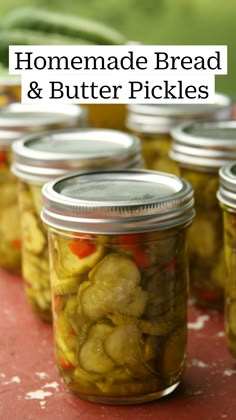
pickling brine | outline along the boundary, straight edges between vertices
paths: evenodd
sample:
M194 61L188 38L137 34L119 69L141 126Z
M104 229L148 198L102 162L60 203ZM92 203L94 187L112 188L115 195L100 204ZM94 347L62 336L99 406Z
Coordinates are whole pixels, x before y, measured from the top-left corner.
M142 165L139 140L128 134L112 130L81 129L68 129L28 136L13 145L15 156L13 170L18 178L18 190L22 230L22 266L26 296L30 305L36 314L43 320L51 322L52 318L51 297L51 289L49 273L48 246L47 234L40 218L40 214L42 207L42 187L48 180L56 178L76 169L81 171L85 169L95 170L97 168L134 168Z
M168 389L174 388L179 381L185 363L187 339L187 306L187 275L185 245L185 232L172 231L167 234L129 234L105 236L104 235L74 234L50 231L51 276L53 297L57 365L64 380L72 391L91 399L90 394L110 399L120 397L134 397L137 401L142 400L141 396L155 393L158 397Z
M21 99L21 84L20 77L12 76L9 75L8 70L4 68L4 70L1 65L0 63L0 107L3 106L10 104L8 103L19 102Z
M49 279L49 264L48 257L47 234L41 220L40 215L42 204L42 196L41 192L42 186L27 183L19 180L18 183L18 193L21 217L22 235L22 253L24 284L25 293L30 305L40 318L46 321L51 321L51 297Z
M21 263L21 235L19 221L19 213L16 190L16 180L10 170L12 159L12 155L10 150L3 148L0 151L0 238L1 236L0 245L0 267L4 268L13 272L20 273ZM0 134L0 143L3 139L7 142L10 141L16 137L17 133L12 132L5 133L1 131Z
M82 105L88 110L88 118L89 126L96 128L103 128L119 130L125 130L125 126L126 108L125 104L104 104L92 103L94 104Z
M219 178L218 174L219 168L228 162L236 160L236 126L235 121L224 121L188 122L177 127L172 131L173 141L171 155L179 164L181 176L188 180L193 186L195 193L195 200L196 216L188 232L189 239L190 285L190 291L197 304L214 309L223 310L224 304L224 295L226 274L225 269L223 242L223 230L222 213L216 195L219 185Z
M56 360L59 373L70 391L87 400L111 404L134 404L159 398L172 392L180 382L186 359L187 325L188 270L186 244L186 229L194 215L191 188L185 181L160 173L141 171L118 171L84 174L75 174L47 184L43 188L43 208L42 217L48 229L49 241L50 273L53 298L53 312ZM183 202L187 203L188 210L181 214Z
M224 301L225 267L224 263L223 240L222 214L216 198L216 194L219 184L218 173L208 173L193 170L181 167L181 176L187 179L193 185L195 196L195 202L196 216L194 222L190 227L188 232L189 238L189 258L191 278L190 276L191 295L195 298L197 303L203 306L222 309Z
M15 176L11 173L12 155L12 144L27 133L31 132L38 133L41 131L58 126L75 125L85 115L83 111L77 107L73 106L63 107L58 107L56 112L52 112L51 108L34 106L26 106L18 103L7 106L0 109L0 233L1 237L0 246L0 267L17 273L21 272L22 261L21 257L22 245L21 235L20 216L17 197L17 182Z
M236 359L236 197L236 164L235 163L228 164L221 168L219 172L220 186L217 195L222 209L223 215L224 243L224 253L226 269L225 290L225 325L226 341L228 349L234 358Z

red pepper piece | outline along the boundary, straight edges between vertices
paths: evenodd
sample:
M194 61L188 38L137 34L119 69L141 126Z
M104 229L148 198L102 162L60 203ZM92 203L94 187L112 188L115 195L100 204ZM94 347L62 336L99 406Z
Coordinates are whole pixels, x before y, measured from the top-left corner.
M72 331L69 331L68 335L71 336L76 336L76 332L74 330L70 330Z
M148 268L150 265L150 260L148 255L141 249L140 248L136 248L134 252L134 260L138 267L142 269Z
M20 239L16 239L12 240L11 244L13 249L18 250L22 249L21 248L21 246L22 244Z
M117 241L120 246L125 249L132 252L133 256L135 262L139 268L144 269L150 266L150 261L149 257L145 251L140 248L140 244L137 243L138 235L136 234L122 234L124 235L119 235Z
M71 252L79 258L84 258L92 254L96 251L96 246L93 244L84 240L74 240L69 244L69 248Z
M61 358L60 360L60 364L62 368L68 370L73 368L74 367L72 363L65 358Z
M6 161L7 157L7 156L6 152L2 151L0 151L0 167L2 167Z
M166 271L169 273L174 273L176 268L176 258L175 257L167 264Z

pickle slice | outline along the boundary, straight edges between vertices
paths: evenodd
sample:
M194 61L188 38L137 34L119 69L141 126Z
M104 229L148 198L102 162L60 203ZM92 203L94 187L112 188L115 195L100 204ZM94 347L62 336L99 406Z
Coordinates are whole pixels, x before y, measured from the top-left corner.
M84 258L80 258L76 255L72 253L69 246L72 240L64 237L55 237L53 243L56 252L54 257L56 258L56 265L60 264L59 265L59 270L65 275L74 276L78 274L86 273L88 271L103 257L104 253L104 248L101 244L97 246L96 251Z
M29 185L30 192L31 194L34 207L35 211L39 217L42 209L42 188L38 186L33 185Z
M64 279L65 280L55 281L53 282L53 286L54 294L57 295L64 295L74 293L76 293L78 286L78 282L77 278L73 277L72 278Z
M97 373L104 374L110 371L114 367L114 363L108 356L105 352L103 346L106 336L112 332L113 328L107 324L101 323L93 326L88 330L88 334L87 339L81 347L79 354L79 361L82 368L87 371Z
M104 341L104 348L107 354L119 367L124 365L131 368L137 365L142 363L140 346L141 342L141 334L137 327L131 324L115 328Z
M83 283L80 288L78 297L83 315L87 318L93 320L97 320L105 316L110 313L115 312L130 313L134 312L137 313L143 313L146 302L146 293L141 291L138 285L141 279L140 273L135 263L130 259L122 255L113 253L108 255L89 272L89 281Z
M33 253L38 254L40 254L43 250L46 245L46 239L44 234L41 230L38 225L38 221L37 218L30 212L28 211L23 213L22 218L22 227L24 243L26 249Z

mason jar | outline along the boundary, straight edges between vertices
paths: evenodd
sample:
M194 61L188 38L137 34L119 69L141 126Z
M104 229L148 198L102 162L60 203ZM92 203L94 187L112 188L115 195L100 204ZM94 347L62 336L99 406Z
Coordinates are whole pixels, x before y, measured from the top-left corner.
M231 118L233 110L232 101L229 97L221 94L216 94L216 99L215 104L172 104L154 105L136 104L128 105L128 111L126 121L126 126L131 132L140 137L142 143L142 147L145 166L147 169L156 170L173 173L179 176L179 169L177 164L169 156L169 151L171 147L171 130L176 126L182 122L190 120L199 120L208 119L219 120Z
M12 161L12 155L11 146L14 141L22 137L22 135L31 132L41 132L46 129L59 127L74 126L85 122L85 111L80 108L74 106L58 107L56 111L52 111L50 107L29 106L25 106L21 104L15 104L0 109L0 233L1 237L0 246L0 267L16 272L20 272L21 268L21 239L20 232L19 213L17 200L16 181L10 169Z
M94 104L83 105L87 110L88 114L88 118L89 126L96 128L104 128L120 130L125 130L126 106L125 104L102 104L92 103Z
M13 144L14 160L12 169L18 180L18 191L20 207L22 231L22 266L26 295L30 305L40 318L46 321L51 321L51 298L48 261L48 254L47 235L40 218L42 197L41 190L44 183L49 180L75 170L94 170L98 168L138 168L142 166L142 160L139 140L133 136L121 132L110 130L82 129L67 129L40 134L30 135L18 141Z
M188 182L180 178L159 172L140 170L96 172L69 175L56 181L47 183L43 188L43 205L42 218L48 230L49 240L50 273L52 288L56 360L59 373L70 391L87 400L111 404L135 404L159 398L172 392L180 383L186 357L188 276L186 248L186 229L190 224L194 215L192 188Z
M0 238L1 236L0 245L0 267L20 274L21 260L21 237L19 221L19 212L17 200L16 185L16 180L10 170L12 159L11 146L12 142L20 137L21 133L17 131L3 130L0 129Z
M220 186L217 195L219 201L223 212L224 242L225 259L226 267L225 298L225 326L227 346L231 354L236 358L236 161L233 163L229 163L219 170Z
M7 71L1 71L1 65L0 68L0 107L8 105L9 103L18 102L21 100L21 81L20 77L16 76L10 76Z
M216 122L212 121L210 122L190 122L184 123L176 128L172 131L173 141L170 156L179 164L181 175L191 183L194 189L195 195L195 199L196 217L188 232L189 238L190 266L190 287L192 295L200 305L217 309L223 309L224 299L225 275L223 244L223 236L222 213L216 195L219 183L218 176L218 172L219 168L228 162L236 159L236 121L226 121Z

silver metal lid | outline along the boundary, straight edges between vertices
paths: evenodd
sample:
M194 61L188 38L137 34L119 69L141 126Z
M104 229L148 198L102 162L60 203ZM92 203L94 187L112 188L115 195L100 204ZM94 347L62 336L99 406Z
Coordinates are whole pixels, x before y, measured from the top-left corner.
M236 121L232 120L227 121L197 121L185 122L178 126L171 132L173 140L170 155L172 159L178 162L183 166L193 166L200 169L203 168L218 172L218 169L229 161L236 160Z
M0 129L9 129L20 130L24 132L28 132L39 131L58 128L65 126L85 125L87 113L86 109L79 106L71 105L61 105L54 108L50 105L26 105L19 103L15 103L6 106L0 109Z
M217 197L221 204L225 205L232 208L232 209L236 210L236 162L231 162L221 168L219 171L220 186L217 192Z
M9 86L20 86L21 84L21 78L20 76L12 75L12 76L8 74L8 70L4 71L3 72L0 66L0 89L3 85L4 87Z
M141 153L141 147L139 139L134 136L120 131L105 129L90 129L81 128L79 129L68 129L45 132L40 134L28 135L13 143L12 147L14 156L12 170L16 176L27 181L43 182L62 175L70 170L94 170L98 168L104 169L108 168L115 169L140 168L143 164Z
M194 216L194 203L192 186L185 180L170 174L155 171L139 170L131 170L129 171L105 171L75 174L47 183L43 188L43 202L42 219L47 225L64 230L79 232L98 233L116 233L139 232L161 230L181 225L188 225Z
M210 119L217 120L222 120L232 118L233 106L231 98L225 95L217 93L215 96L215 104L164 104L160 105L134 104L128 105L128 113L126 121L126 125L129 129L138 133L156 134L161 133L168 133L176 126L180 123L187 120L206 120Z

